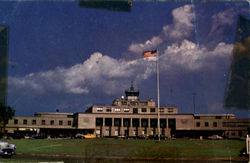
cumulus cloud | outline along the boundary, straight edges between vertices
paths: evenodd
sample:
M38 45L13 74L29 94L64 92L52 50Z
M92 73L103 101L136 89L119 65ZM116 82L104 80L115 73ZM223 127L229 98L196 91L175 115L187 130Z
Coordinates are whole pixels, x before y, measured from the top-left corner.
M229 61L232 51L233 47L234 46L230 44L220 43L212 50L210 50L204 47L199 47L194 43L190 41L184 39L180 45L176 44L173 44L167 47L164 53L161 57L161 61L165 63L161 66L166 69L167 69L171 67L175 67L177 66L187 70L197 70L203 68L209 68L212 64L216 64L212 62L219 59L224 59L228 61Z
M151 75L155 74L155 62L149 60L141 59L128 61L124 59L116 59L97 52L91 55L86 61L67 68L63 67L58 67L52 70L48 71L33 73L20 77L9 77L9 90L21 92L23 90L32 90L39 93L45 93L51 91L72 94L87 94L92 91L102 92L106 94L113 94L124 90L132 78L137 85L144 80L148 79ZM173 19L173 23L169 25L164 26L161 33L157 36L154 36L149 40L144 43L130 45L129 50L135 53L140 53L145 50L151 49L161 44L169 38L176 41L171 42L171 44L166 46L160 60L160 70L164 72L172 71L174 67L186 71L194 71L206 68L217 67L220 63L217 61L221 59L230 61L230 58L233 47L231 44L219 43L212 50L202 46L198 46L193 42L188 40L187 38L191 33L193 29L193 17L191 5L185 5L185 6L177 8L172 11ZM225 16L224 12L212 17L216 21L220 20ZM225 20L221 23L228 24L232 22L228 20Z
M58 67L53 70L29 74L23 77L9 77L10 90L20 90L18 91L29 89L39 93L51 91L74 94L86 94L93 90L101 91L107 94L115 93L118 91L122 91L127 85L131 79L134 79L137 84L144 80L148 79L151 75L155 74L155 62L143 59L128 61L120 59L115 59L106 55L103 55L98 52L92 54L86 61L68 68ZM160 63L161 71L169 72L171 67L180 68L184 70L194 71L204 67L209 68L213 60L220 58L229 60L232 48L234 46L223 43L219 43L214 49L210 51L204 47L198 48L195 43L184 39L180 45L174 44L167 46L165 51L161 56Z
M223 11L217 13L213 15L211 20L212 22L211 28L206 38L207 40L207 47L215 47L219 42L230 39L234 39L232 37L232 33L234 33L233 23L235 22L236 18L236 13L235 9L231 8L230 8Z
M91 88L98 88L98 87L108 94L120 87L122 82L127 80L131 77L135 78L140 79L140 77L136 77L137 74L142 75L144 79L148 77L149 73L145 65L150 66L150 64L143 64L148 61L142 59L130 61L120 60L115 59L97 52L91 55L85 62L81 64L77 64L73 66L68 68L58 67L53 70L43 72L33 73L27 75L23 77L9 77L10 89L15 90L26 89L30 89L41 93L49 91L53 91L60 92L76 94L84 94L89 93Z
M155 48L165 41L170 39L175 40L179 40L188 37L191 33L193 29L193 22L194 16L192 12L192 8L191 5L185 5L185 6L177 8L172 11L173 18L173 22L172 24L163 26L161 33L157 36L153 36L150 40L148 40L143 43L134 43L129 46L129 51L133 52L134 53L142 53L143 51Z
M194 17L191 5L185 5L185 6L177 8L172 11L173 19L173 24L169 25L163 27L163 32L166 38L177 39L182 39L187 37L190 35L194 28L193 21Z
M212 33L216 31L217 30L219 30L219 28L225 28L224 26L226 25L231 26L233 23L235 19L234 18L235 15L232 13L234 13L234 9L232 8L226 10L213 15L212 18L212 22L213 20L212 25L213 23L211 30Z
M142 43L136 44L138 43L134 44L131 44L129 47L129 51L136 53L139 53L137 54L141 53L146 50L151 49L156 47L164 41L160 38L162 37L157 36L153 36L151 40L147 40L143 45Z

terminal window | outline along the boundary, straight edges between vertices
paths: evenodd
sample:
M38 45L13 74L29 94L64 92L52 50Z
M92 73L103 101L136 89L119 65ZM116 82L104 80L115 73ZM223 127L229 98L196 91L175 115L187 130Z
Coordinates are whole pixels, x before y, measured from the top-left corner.
M131 110L128 108L124 108L124 112L129 112Z
M23 120L23 124L26 125L27 124L27 120Z
M14 124L18 124L18 120L16 119L14 119Z
M32 125L36 125L36 120L32 120Z
M168 108L168 112L170 113L173 112L173 108Z
M117 112L120 112L120 108L115 108L116 113Z
M103 110L103 108L97 108L97 112L102 112Z
M111 108L107 108L106 111L107 112L111 112Z
M155 108L150 108L150 112L155 112Z
M209 123L207 122L205 122L205 127L208 127L209 125Z

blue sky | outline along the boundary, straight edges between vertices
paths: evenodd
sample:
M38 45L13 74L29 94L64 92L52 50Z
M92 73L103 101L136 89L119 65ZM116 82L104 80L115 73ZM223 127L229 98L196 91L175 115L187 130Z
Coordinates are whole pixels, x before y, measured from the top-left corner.
M230 66L238 13L249 17L249 4L245 2L212 2L206 3L170 2L133 2L131 12L121 12L78 7L78 2L74 2L0 2L0 24L10 26L9 55L8 104L14 107L17 115L31 115L35 112L52 111L58 109L62 112L82 112L89 106L94 104L109 105L114 98L118 98L124 95L124 89L128 88L132 79L139 90L141 99L156 98L155 63L151 61L141 59L142 51L151 49L158 48L160 57L160 85L161 105L173 104L178 106L180 113L193 113L192 92L196 92L196 107L197 113L233 113L240 117L249 117L249 111L223 109L223 103L228 73Z

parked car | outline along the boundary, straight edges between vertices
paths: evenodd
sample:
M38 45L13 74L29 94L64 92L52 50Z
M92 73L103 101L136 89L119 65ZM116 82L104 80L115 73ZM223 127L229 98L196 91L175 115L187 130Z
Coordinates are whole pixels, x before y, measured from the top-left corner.
M148 136L150 135L145 134L137 136L138 139L148 139L150 137Z
M96 138L96 136L92 134L91 134L84 135L84 138L87 139L91 139Z
M1 157L13 157L11 156L16 155L16 145L14 144L10 144L6 141L0 141L0 153Z
M215 140L222 140L224 138L218 135L211 135L213 136L209 136L208 139Z
M148 137L149 139L153 139L158 140L159 139L158 135L149 135ZM160 139L163 140L167 139L166 138L164 135L160 135Z
M84 139L85 138L83 134L78 133L78 134L75 135L75 138L78 139Z
M43 139L48 138L46 136L39 134L37 135L33 135L32 138L37 139Z
M128 139L128 136L127 136L121 135L123 136L117 136L117 139Z

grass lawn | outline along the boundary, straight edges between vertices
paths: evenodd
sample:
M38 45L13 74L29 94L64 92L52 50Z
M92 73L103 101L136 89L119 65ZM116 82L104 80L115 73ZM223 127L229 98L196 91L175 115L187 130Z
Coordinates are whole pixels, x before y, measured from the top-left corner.
M178 139L174 140L166 140L159 142L155 140L137 140L131 139L127 140L111 139L47 139L32 139L28 140L23 139L19 140L9 140L10 143L16 144L17 148L17 155L33 155L37 156L41 155L50 156L76 157L95 158L125 158L129 159L138 158L150 159L173 158L196 158L194 157L205 158L221 157L226 158L237 157L239 152L245 145L245 141L233 140L182 140Z
M189 157L197 156L220 157L237 156L239 152L245 145L245 141L231 140L202 140L204 141L196 140L167 140L159 142L155 140L134 140L132 139L128 140L106 139L82 139L84 140L76 139L61 139L43 139L39 140L35 139L28 140L22 139L20 140L10 140L9 142L17 145L17 153L43 153L63 155L68 155L103 156L146 156L153 157L158 156Z

